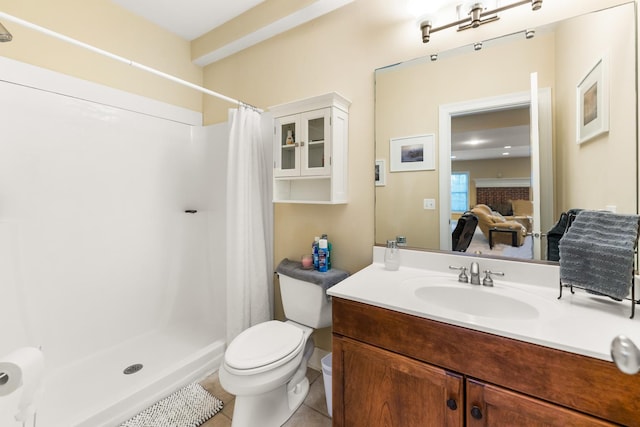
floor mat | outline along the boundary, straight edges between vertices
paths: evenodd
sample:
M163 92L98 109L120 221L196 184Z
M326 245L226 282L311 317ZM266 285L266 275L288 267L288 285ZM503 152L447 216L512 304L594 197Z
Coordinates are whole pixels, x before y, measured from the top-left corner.
M223 407L223 402L210 394L198 383L192 383L182 388L151 406L120 425L120 427L195 427L199 426L219 412Z

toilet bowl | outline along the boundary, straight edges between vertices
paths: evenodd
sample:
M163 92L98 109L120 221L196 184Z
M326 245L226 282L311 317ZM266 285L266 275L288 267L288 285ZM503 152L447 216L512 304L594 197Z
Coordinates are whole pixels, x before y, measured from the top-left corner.
M303 402L309 390L309 382L306 376L307 363L314 349L313 339L309 339L313 329L291 322L270 321L259 324L244 331L230 344L219 372L220 383L227 391L236 396L232 426L237 427L260 426L281 426Z
M278 427L285 423L302 403L309 392L309 382L306 376L307 364L314 350L314 345L311 335L314 329L331 326L331 303L323 287L279 273L281 292L286 321L272 320L255 325L242 332L229 344L219 371L219 379L223 389L236 396L232 423L232 427Z

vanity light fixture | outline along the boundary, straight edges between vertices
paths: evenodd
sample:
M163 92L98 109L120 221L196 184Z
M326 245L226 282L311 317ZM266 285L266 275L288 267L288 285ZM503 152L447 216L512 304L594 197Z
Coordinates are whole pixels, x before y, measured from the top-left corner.
M487 0L471 0L455 6L458 11L458 20L437 26L434 26L435 18L433 15L424 16L418 21L421 32L423 43L429 43L431 34L445 29L457 26L459 32L471 28L476 28L483 24L499 20L498 13L521 5L530 4L532 11L539 10L542 6L542 0L521 0L506 4L490 9L485 6ZM533 37L534 32L531 29L526 32L527 39ZM531 37L529 35L529 31L531 31Z
M432 27L432 21L430 20L426 20L422 22L421 21L420 25L422 36L423 43L428 43L430 40L430 35Z

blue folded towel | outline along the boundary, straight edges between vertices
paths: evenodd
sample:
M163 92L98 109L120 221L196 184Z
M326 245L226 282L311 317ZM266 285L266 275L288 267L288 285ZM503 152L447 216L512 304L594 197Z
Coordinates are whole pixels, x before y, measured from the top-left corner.
M637 244L640 215L624 215L603 211L592 211L586 210L579 212L573 223L559 243L560 265L560 279L562 284L577 286L598 293L620 299L627 297L631 285L633 274L635 248Z
M276 272L290 277L316 284L323 287L325 291L332 286L343 280L349 276L349 273L345 271L333 268L325 272L321 272L311 269L303 269L301 262L292 261L285 258L279 264L276 269Z

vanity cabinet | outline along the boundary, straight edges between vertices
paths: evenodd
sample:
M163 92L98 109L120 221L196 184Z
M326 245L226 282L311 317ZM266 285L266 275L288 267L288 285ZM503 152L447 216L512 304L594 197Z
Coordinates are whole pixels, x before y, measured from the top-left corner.
M336 93L332 93L316 97L268 108L274 115L274 203L316 203L335 204L347 202L348 188L348 110L350 101Z
M333 297L333 426L472 426L640 426L640 377L622 374L613 363L410 315L361 303Z

